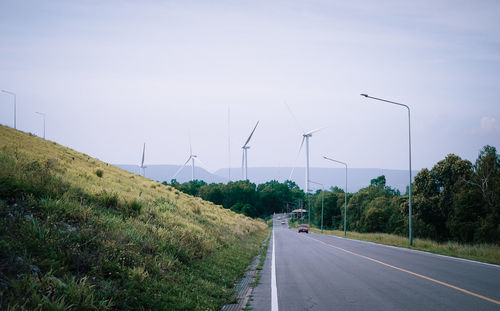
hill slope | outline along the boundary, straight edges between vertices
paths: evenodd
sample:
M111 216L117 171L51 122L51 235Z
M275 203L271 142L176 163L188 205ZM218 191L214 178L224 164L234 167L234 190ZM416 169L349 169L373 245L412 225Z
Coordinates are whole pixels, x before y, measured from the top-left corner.
M54 143L0 125L0 309L104 310L109 309L132 310L151 309L174 310L217 310L230 297L234 283L241 275L267 233L266 225L199 199L187 196L170 187L130 173Z

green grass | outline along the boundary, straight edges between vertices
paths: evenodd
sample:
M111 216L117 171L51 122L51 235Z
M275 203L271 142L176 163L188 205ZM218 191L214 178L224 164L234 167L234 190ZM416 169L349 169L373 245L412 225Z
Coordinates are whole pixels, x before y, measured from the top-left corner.
M182 194L172 188L122 170L67 148L0 125L0 309L21 310L217 310L231 298L234 286L244 273L245 269L259 251L268 231L266 224L235 213L199 199Z
M408 238L396 235L381 233L367 233L347 232L346 237L352 239L373 242L381 244L424 251L444 255L496 264L500 264L500 247L495 245L489 245L485 244L477 245L470 245L453 242L439 243L431 240L415 238L413 240L413 246L410 247ZM324 230L322 234L336 235L334 236L344 237L344 232L337 230ZM310 232L321 233L321 230L314 228L310 228Z
M272 234L272 228L267 235L267 236L262 245L259 254L259 262L256 268L257 272L253 281L251 285L252 287L256 287L259 284L261 276L261 272L263 268L266 259L268 247L269 247L270 241ZM269 221L268 224L269 226Z

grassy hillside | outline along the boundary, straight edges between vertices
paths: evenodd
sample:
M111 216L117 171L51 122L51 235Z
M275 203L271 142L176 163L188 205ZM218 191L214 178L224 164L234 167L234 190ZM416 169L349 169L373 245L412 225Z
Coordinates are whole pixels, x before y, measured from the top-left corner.
M127 172L65 147L0 125L0 309L23 310L104 310L109 309L132 310L152 309L175 310L216 310L229 299L233 286L259 248L267 232L267 227L263 222L253 220L199 199L185 195L170 187Z

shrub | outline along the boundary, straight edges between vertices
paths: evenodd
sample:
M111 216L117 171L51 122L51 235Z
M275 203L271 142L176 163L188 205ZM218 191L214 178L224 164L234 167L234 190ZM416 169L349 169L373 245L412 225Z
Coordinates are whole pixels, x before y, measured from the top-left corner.
M123 212L124 216L130 217L134 217L140 214L143 204L142 202L136 199L134 199L126 204Z
M118 206L119 201L118 198L118 194L113 192L108 193L107 191L103 190L99 195L99 201L104 207L111 208L117 208Z
M102 178L103 174L104 173L102 169L97 169L95 172L98 177L101 178Z

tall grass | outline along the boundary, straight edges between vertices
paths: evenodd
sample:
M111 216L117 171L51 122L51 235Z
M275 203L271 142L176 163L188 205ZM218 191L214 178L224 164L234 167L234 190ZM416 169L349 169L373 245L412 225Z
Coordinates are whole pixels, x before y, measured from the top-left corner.
M496 245L482 244L475 245L463 244L455 242L451 242L441 243L427 239L414 238L412 246L409 245L409 238L391 234L379 233L367 233L347 232L346 238L365 241L373 242L381 244L413 249L444 255L461 258L496 264L500 264L500 247ZM344 232L337 230L324 230L323 233L326 234L344 237ZM321 230L312 227L311 231L317 233L321 233Z
M267 224L234 213L212 204L177 192L169 187L122 170L59 145L0 126L0 250L0 309L19 310L142 310L218 310L231 296L232 288L260 247L267 232ZM98 177L96 170L105 168L106 173Z

